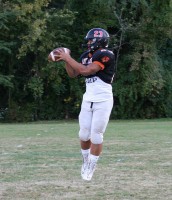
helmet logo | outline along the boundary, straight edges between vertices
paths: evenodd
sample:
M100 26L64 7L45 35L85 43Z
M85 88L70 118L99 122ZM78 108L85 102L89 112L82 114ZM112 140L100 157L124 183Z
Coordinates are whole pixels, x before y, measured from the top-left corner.
M105 56L101 59L103 63L107 62L111 59L107 56Z
M103 31L99 30L95 30L94 33L94 37L101 37L99 38L103 37Z

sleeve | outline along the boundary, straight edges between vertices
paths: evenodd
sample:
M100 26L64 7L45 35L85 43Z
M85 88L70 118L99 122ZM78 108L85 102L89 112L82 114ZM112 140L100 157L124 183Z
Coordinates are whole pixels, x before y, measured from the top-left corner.
M79 62L82 63L82 60L85 58L87 58L89 52L87 51L83 53L82 53L79 59Z
M111 52L105 49L101 50L99 50L93 54L92 62L100 66L102 71L103 70L104 70L105 67L111 64L112 60L113 60L113 56L114 56L113 52Z

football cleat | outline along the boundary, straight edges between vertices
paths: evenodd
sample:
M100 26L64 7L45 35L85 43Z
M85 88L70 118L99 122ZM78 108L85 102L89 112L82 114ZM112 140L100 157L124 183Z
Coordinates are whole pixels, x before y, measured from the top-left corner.
M83 179L84 174L88 164L88 155L84 156L83 157L83 161L81 169L81 175Z
M85 169L83 175L82 173L82 178L85 180L90 181L91 180L93 175L96 168L96 163L97 162L93 161L90 160Z
M83 162L81 169L81 175L83 179L88 163L84 162Z

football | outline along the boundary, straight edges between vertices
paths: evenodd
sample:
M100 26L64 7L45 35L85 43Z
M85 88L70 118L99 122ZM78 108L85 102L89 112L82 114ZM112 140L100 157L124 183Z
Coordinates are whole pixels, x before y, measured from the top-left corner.
M48 60L51 61L57 61L58 58L59 50L63 50L65 53L70 54L70 50L67 48L63 47L59 47L50 52L50 54L48 56Z

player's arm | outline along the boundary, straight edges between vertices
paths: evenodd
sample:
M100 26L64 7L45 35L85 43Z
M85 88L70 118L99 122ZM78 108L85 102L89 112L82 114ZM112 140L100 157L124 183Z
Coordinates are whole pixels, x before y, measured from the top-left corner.
M74 70L79 74L85 76L91 75L94 74L102 68L97 64L93 63L92 63L87 66L87 67L80 63L79 63L71 57L70 56L66 56L65 61L66 62L71 66L73 70Z
M78 76L79 74L80 73L76 73L78 72L72 68L66 61L65 63L65 68L67 73L69 77L74 78Z
M56 61L64 60L74 71L77 71L75 72L84 76L86 76L94 74L100 70L102 69L100 64L98 63L92 63L90 64L86 67L80 63L79 63L75 60L68 54L65 54L65 53L61 51L58 56L60 58Z

